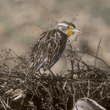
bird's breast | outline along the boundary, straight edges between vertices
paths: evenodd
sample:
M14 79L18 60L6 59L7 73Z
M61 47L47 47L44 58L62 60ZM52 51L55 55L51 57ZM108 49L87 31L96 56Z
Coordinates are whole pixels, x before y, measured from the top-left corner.
M62 57L61 56L65 49L66 45L67 39L64 39L64 37L61 41L60 48L58 56L58 59Z

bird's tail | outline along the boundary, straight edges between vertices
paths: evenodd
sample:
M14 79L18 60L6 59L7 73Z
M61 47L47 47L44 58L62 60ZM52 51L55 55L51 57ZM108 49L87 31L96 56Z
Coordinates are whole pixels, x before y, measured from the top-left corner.
M38 79L40 77L38 76L40 73L41 76L39 68L31 67L30 66L26 79L29 80L30 80L34 74ZM35 72L38 72L39 74L35 75Z

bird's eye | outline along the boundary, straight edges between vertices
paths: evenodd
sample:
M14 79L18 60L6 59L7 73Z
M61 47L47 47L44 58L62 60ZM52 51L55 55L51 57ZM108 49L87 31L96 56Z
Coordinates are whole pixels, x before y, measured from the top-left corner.
M69 28L69 26L66 27Z

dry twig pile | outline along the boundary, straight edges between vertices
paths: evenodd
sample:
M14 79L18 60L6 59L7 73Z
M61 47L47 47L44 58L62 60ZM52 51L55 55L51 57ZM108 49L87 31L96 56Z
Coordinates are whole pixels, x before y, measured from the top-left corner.
M52 78L51 75L46 75L44 78L44 75L40 76L39 78L34 75L33 74L32 79L27 79L26 81L27 72L28 74L29 64L27 60L26 61L26 57L27 53L21 56L17 56L11 49L7 50L2 50L0 54L0 109L9 110L72 110L72 109L74 105L77 100L83 97L87 97L92 99L99 103L101 105L105 107L105 108L110 107L110 81L107 77L107 71L101 70L101 69L86 63L82 60L82 56L79 56L79 53L83 53L81 52L73 51L71 45L68 46L70 47L67 55L66 53L66 58L69 63L70 63L72 69L68 70L67 69L68 74L64 74L64 72L61 72L60 75L57 75L57 78ZM13 68L11 68L6 64L9 60L9 64L14 64ZM106 65L107 66L108 66L103 60L102 60Z

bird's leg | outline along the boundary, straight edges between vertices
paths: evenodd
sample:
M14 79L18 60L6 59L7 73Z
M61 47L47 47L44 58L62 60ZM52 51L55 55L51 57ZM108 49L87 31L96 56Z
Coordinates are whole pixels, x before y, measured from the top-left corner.
M53 76L54 77L56 77L53 72L52 72L50 68L49 69L49 70Z

